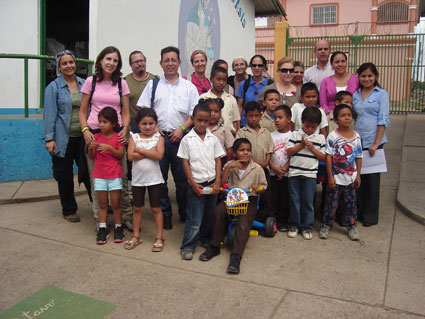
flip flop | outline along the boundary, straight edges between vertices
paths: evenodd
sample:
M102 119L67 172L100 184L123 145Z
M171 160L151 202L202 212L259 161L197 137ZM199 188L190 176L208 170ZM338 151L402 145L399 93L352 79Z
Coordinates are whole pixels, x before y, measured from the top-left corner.
M142 243L142 240L139 238L133 236L132 239L125 242L124 247L126 250L130 250L134 249L134 248Z
M155 241L152 248L152 252L161 252L163 250L164 244L163 244L165 240L162 238L155 238ZM157 243L156 240L158 240L158 239L162 241L162 243Z

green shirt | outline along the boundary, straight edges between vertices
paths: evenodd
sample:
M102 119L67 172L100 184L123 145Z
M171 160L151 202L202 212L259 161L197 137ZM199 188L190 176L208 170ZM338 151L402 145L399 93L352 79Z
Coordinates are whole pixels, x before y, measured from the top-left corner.
M69 136L72 137L78 137L82 136L81 128L80 125L79 120L79 116L78 116L81 100L80 93L76 92L71 92L72 107L71 120L69 130Z

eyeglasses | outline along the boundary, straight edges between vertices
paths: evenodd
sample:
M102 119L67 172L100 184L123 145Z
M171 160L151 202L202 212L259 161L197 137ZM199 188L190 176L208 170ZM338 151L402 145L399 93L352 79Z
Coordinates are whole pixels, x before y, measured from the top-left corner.
M253 68L257 68L256 67L260 68L264 67L264 64L251 64L252 69Z
M289 73L287 72L291 73L294 73L294 68L289 69L287 68L283 68L279 69L281 71L279 72L285 73Z
M142 59L141 60L137 60L132 62L131 64L135 64L144 63L147 61Z

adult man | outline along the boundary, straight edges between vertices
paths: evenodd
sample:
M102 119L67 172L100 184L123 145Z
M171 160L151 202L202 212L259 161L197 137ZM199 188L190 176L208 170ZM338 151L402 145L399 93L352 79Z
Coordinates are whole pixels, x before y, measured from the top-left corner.
M150 73L146 71L146 58L142 52L137 50L130 53L129 58L129 63L133 73L129 73L125 78L127 82L128 86L130 90L130 113L132 130L133 132L137 125L133 123L136 115L139 109L137 102L139 98L145 87L150 80L154 78L158 78L158 76Z
M171 203L169 197L167 183L169 167L171 168L176 187L176 195L178 206L178 211L181 221L185 221L186 215L187 191L187 179L183 169L182 160L176 156L183 135L192 124L191 115L194 107L198 102L199 96L196 87L190 82L178 76L178 70L181 63L178 48L170 46L161 50L161 59L160 63L165 75L160 77L158 84L154 92L154 99L152 104L151 102L153 91L153 80L149 81L136 105L142 107L153 107L157 114L158 118L158 127L165 140L165 150L163 159L160 162L161 171L165 182L162 187L161 196L161 207L164 217L164 229L172 229L172 223L171 219L172 215Z
M331 66L329 60L330 54L331 54L329 41L325 40L320 40L316 42L314 52L317 60L317 64L312 66L305 71L303 79L304 83L308 82L312 82L316 84L317 87L320 91L320 86L323 79L330 76L334 74L334 71Z

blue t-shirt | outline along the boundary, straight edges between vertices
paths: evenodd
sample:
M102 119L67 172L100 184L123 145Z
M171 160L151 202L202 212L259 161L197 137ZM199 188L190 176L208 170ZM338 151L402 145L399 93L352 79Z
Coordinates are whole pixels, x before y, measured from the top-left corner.
M237 97L239 98L243 98L244 100L244 104L245 104L250 101L256 101L258 97L261 92L268 84L269 78L265 77L263 81L257 84L253 79L252 75L249 79L250 81L247 91L245 95L244 88L245 80L241 82L237 93ZM247 123L246 119L244 115L245 111L243 110L241 118L241 126L245 126Z

